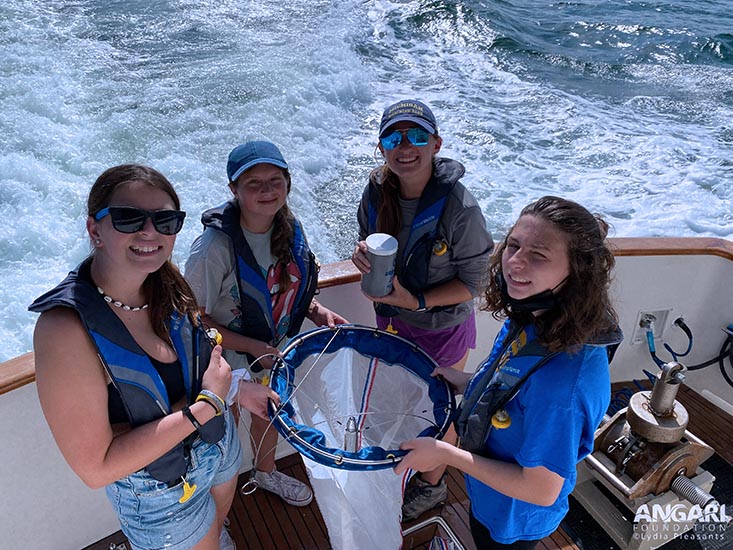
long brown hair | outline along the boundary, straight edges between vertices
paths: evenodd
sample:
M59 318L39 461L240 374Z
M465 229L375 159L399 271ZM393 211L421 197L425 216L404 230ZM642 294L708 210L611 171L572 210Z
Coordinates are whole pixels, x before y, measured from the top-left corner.
M143 284L143 290L146 300L150 305L151 320L154 332L163 339L167 339L168 333L165 322L174 311L188 315L192 322L196 324L198 317L198 309L193 292L175 265L169 259L156 271L149 274ZM163 191L170 196L176 209L180 209L180 200L171 183L158 171L150 167L134 164L127 164L109 168L98 177L90 191L87 203L87 214L93 216L102 209L108 206L112 195L117 188L130 183L140 183Z
M615 258L605 239L610 226L598 215L593 215L584 207L572 201L552 196L545 196L525 207L521 212L520 217L528 215L547 221L568 237L569 274L562 287L556 292L557 304L535 319L531 313L513 312L500 282L502 258L511 230L490 260L488 286L485 293L485 304L481 309L491 312L496 319L505 317L524 324L534 322L537 327L538 339L552 351L572 349L616 327L619 318L611 305L608 291L611 280L611 271L615 264Z
M382 167L378 168L379 172L378 176L381 183L379 187L381 194L381 203L377 213L376 224L376 230L382 233L386 233L396 237L398 236L401 228L401 213L399 205L400 187L399 178L389 168L386 163Z
M291 250L293 243L295 218L290 209L286 198L286 202L278 211L275 216L271 242L271 252L283 266L281 270L279 285L280 293L283 293L289 289L292 283L289 275L285 267L291 260ZM287 182L287 198L291 189L291 176L288 169L282 169ZM306 273L301 275L305 277Z

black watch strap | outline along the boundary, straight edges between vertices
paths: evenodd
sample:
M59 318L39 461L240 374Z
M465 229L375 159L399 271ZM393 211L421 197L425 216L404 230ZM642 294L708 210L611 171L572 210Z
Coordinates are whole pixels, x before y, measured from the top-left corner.
M197 432L198 431L202 428L202 426L195 417L188 406L185 406L182 410L183 414L188 418L195 428Z

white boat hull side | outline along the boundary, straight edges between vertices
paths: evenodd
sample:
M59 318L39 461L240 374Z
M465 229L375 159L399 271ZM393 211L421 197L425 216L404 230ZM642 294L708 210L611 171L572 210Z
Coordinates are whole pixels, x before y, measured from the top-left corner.
M0 547L10 549L43 550L54 548L80 549L120 529L119 524L103 490L90 490L71 470L60 453L43 416L37 396L36 384L32 383L0 396L0 440L2 444L0 455Z
M89 490L72 472L58 451L41 412L32 376L32 359L32 355L12 361L21 364L22 376L8 385L0 397L0 439L2 443L0 475L0 530L3 548L41 550L58 547L82 548L118 530L119 526L102 490ZM620 245L613 294L626 340L620 347L611 366L613 381L644 379L643 369L653 372L657 370L644 343L631 344L639 311L673 309L664 328L664 341L678 351L684 351L688 342L682 331L670 324L681 314L694 334L693 352L681 361L686 364L697 364L715 357L725 339L721 329L733 321L733 244L719 239L616 239ZM374 321L373 308L360 292L357 276L349 261L323 266L321 278L327 282L317 298L327 306L343 314L352 322L371 325ZM716 364L705 369L688 373L686 384L700 393L706 390L729 404L733 403L733 390L722 377ZM470 354L467 369L473 370L488 352L500 323L484 312L478 318L478 348ZM657 353L664 360L672 359L658 340ZM281 444L278 457L292 452L288 444ZM242 470L251 469L251 453L244 458ZM13 369L10 361L0 366L0 375ZM246 441L246 432L240 427L241 437Z
M611 365L612 381L623 381L643 378L642 368L655 373L659 371L650 357L646 343L631 344L639 311L673 309L665 327L663 340L678 352L684 352L688 341L682 330L671 324L681 315L694 334L694 344L690 355L679 359L685 365L699 364L716 357L727 336L720 330L733 322L733 262L723 257L712 255L677 255L673 256L618 256L613 291L614 302L620 317L620 323L626 337ZM685 383L699 393L707 389L728 403L733 403L733 389L723 378L717 364L700 370L688 372ZM664 361L672 361L672 356L664 349L662 341L656 341L657 356Z

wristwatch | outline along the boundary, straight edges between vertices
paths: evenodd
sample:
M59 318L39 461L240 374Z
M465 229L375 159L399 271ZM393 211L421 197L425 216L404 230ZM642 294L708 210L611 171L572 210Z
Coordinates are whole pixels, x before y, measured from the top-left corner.
M416 297L418 301L418 308L414 311L419 312L424 312L428 310L427 306L426 308L426 303L424 295L422 293L418 293L417 292Z

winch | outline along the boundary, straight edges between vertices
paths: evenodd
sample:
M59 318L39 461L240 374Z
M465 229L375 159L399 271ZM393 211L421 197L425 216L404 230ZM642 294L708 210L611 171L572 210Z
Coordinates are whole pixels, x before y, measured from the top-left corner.
M685 377L686 367L677 362L663 364L651 391L641 391L632 395L627 408L619 411L596 431L593 451L578 468L578 482L573 495L624 549L645 550L656 548L692 529L699 514L693 511L694 506L699 511L710 510L709 505L718 505L709 493L715 478L699 466L715 453L712 448L687 430L689 415L684 406L675 399ZM634 514L634 521L629 521L609 499L608 492ZM604 492L598 488L597 481L609 491ZM667 513L674 508L674 515Z

